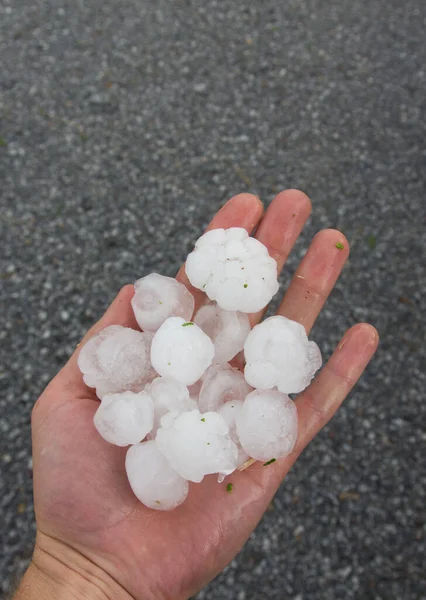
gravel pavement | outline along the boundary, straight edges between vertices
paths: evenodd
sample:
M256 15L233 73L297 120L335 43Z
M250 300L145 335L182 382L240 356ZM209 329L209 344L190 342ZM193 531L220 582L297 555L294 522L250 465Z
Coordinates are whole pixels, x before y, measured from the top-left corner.
M244 549L223 574L196 598L212 600L258 600L425 599L425 442L426 180L426 5L424 0L327 0L245 1L145 0L0 0L0 237L1 241L0 422L0 594L5 598L30 557L35 527L31 494L30 411L39 392L62 365L88 327L102 314L120 286L154 270L173 275L208 219L227 198L240 191L257 192L267 204L279 189L298 186L312 197L314 212L288 263L283 281L283 290L314 233L324 227L340 227L352 244L351 259L312 333L327 357L345 329L357 321L370 320L383 337L378 355L338 415L302 456Z

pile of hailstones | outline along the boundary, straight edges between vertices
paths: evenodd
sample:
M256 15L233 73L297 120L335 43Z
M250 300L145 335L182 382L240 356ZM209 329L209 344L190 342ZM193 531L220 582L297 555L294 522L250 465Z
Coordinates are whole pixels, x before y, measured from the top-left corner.
M298 425L296 406L287 394L300 392L309 384L315 372L321 365L321 354L316 344L308 340L303 326L284 317L274 316L251 329L248 314L263 310L278 290L277 266L264 245L239 228L209 230L198 240L186 263L186 273L191 285L206 293L207 301L194 315L194 298L184 285L174 279L154 273L136 281L132 305L136 320L142 331L116 325L109 326L89 340L81 350L78 361L85 383L94 388L101 401L94 418L95 428L107 442L123 447L130 446L126 454L125 467L132 490L143 504L153 509L170 510L181 504L188 494L188 482L201 482L205 475L217 473L219 482L246 463L250 458L270 463L289 454L295 445ZM229 364L243 349L245 360L244 373Z

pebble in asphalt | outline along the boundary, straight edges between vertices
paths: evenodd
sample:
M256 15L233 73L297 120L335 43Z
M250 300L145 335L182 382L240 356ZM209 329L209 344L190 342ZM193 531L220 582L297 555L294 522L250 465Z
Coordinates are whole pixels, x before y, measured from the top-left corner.
M38 394L67 358L87 328L100 316L120 286L155 270L172 276L213 213L230 195L245 190L258 193L267 204L279 189L298 186L312 196L314 212L284 271L283 290L314 233L324 227L340 227L352 243L351 259L312 333L327 357L345 329L356 321L369 320L380 330L382 340L378 355L340 412L299 460L241 554L197 599L254 600L259 598L300 600L426 598L422 561L425 555L425 363L424 325L426 281L425 207L426 9L423 0L303 0L248 2L241 0L201 3L190 0L164 2L95 0L91 2L3 0L0 4L0 153L1 251L0 412L0 590L7 595L29 558L35 533L31 489L30 411Z

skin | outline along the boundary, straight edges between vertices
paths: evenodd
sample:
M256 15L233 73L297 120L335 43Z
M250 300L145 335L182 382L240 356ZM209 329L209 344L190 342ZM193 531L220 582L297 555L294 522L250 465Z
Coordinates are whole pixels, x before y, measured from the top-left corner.
M94 431L93 418L99 402L93 391L84 384L77 366L78 348L65 366L49 385L35 405L32 416L35 507L38 531L33 559L15 599L47 598L153 600L186 599L210 581L233 559L258 523L288 471L306 446L332 417L362 373L377 348L378 334L370 324L358 324L346 332L330 359L309 387L295 399L299 416L299 434L297 444L291 455L266 467L259 463L232 475L233 493L227 492L225 485L218 485L214 476L206 477L202 484L190 484L190 493L185 503L172 512L157 512L146 508L137 501L128 484L124 469L125 449L109 445ZM208 228L240 226L251 232L256 228L256 237L265 244L281 270L311 210L310 199L298 190L287 190L277 195L265 215L261 201L253 195L241 194L234 197L216 214ZM318 233L301 263L277 312L302 323L309 332L348 258L349 244L341 232L329 229ZM108 325L115 324L138 328L131 309L132 285L123 288L102 318L88 333L82 343ZM182 267L177 276L194 294L198 306L204 295L189 285ZM259 322L263 314L251 315L252 324Z

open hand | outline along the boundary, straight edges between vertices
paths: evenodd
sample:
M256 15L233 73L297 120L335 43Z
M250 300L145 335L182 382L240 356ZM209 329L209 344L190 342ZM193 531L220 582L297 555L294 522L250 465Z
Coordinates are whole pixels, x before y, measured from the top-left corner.
M32 415L35 507L38 531L33 561L18 593L19 598L39 598L31 590L43 588L44 598L95 598L147 600L184 599L197 591L229 563L240 549L262 516L281 482L303 449L332 417L362 373L377 348L378 334L369 324L358 324L347 331L331 358L312 383L296 400L299 417L299 433L296 447L290 456L266 467L257 462L244 471L231 474L232 493L227 492L226 484L218 485L215 476L207 476L202 484L190 485L188 500L172 512L156 512L144 507L131 492L124 468L125 449L109 445L94 430L93 417L99 403L94 391L84 384L77 365L79 348L37 401ZM235 195L214 217L208 228L244 227L266 245L281 269L311 210L310 200L301 192L291 190L280 193L274 200L265 215L260 199L248 194ZM317 234L291 282L277 312L301 323L309 333L349 254L348 242L339 231L325 230ZM123 288L100 321L90 330L83 342L108 325L117 324L138 329L130 304L134 287L130 285ZM199 306L203 293L190 287L182 268L176 277L189 286ZM262 314L251 315L252 326L262 318Z

